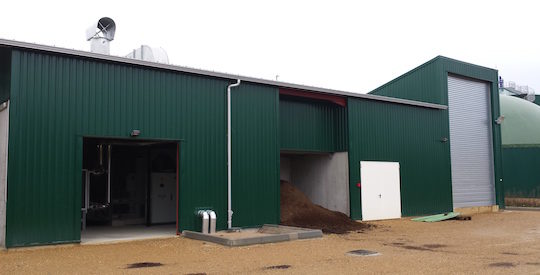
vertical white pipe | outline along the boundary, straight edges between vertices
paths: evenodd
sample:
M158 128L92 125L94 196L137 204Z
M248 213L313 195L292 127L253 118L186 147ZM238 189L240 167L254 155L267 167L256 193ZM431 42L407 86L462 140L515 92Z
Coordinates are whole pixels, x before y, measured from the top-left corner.
M9 102L7 101L0 104L0 250L5 247L6 219L7 188L8 188L7 176L8 158L8 149L9 127Z
M209 220L209 234L215 234L216 232L216 218L217 220L216 213L214 211L210 210L208 210Z
M208 212L204 210L200 210L198 213L202 220L201 227L201 233L206 234L210 233L209 232L209 216Z
M231 170L232 165L231 158L232 153L231 148L231 140L232 142L231 135L231 88L239 86L241 82L239 78L236 83L228 85L227 90L227 151L228 157L227 162L228 172L227 170L228 182L228 218L227 222L228 226L228 230L232 228L232 215L233 215L231 199L231 174L232 168Z

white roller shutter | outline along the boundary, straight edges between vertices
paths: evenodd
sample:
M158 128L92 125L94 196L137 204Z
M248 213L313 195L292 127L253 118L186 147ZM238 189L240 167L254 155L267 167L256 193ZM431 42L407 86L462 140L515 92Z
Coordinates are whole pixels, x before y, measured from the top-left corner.
M453 203L454 208L480 206L489 206L494 205L493 161L491 131L490 98L490 89L488 83L451 76L448 76L448 97L450 132L451 165L452 179Z

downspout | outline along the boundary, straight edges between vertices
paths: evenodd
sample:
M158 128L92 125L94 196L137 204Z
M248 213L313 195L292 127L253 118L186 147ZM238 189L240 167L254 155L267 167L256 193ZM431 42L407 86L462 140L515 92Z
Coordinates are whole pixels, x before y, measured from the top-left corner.
M232 142L231 135L231 88L236 87L240 85L241 81L239 78L236 83L228 85L227 90L227 155L227 166L228 170L227 172L228 180L227 184L228 192L228 218L227 222L228 226L228 230L232 228L232 217L233 213L231 203L231 174L232 168L231 170L232 164L231 157L232 153L231 148L231 140Z

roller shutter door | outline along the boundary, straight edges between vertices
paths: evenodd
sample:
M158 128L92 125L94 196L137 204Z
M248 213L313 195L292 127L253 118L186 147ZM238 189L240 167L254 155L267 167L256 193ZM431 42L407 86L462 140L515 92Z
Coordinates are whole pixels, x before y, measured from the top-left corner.
M493 156L492 151L490 103L490 89L488 83L452 76L448 76L448 97L450 132L451 165L452 179L453 203L454 208L480 206L489 206L494 205Z

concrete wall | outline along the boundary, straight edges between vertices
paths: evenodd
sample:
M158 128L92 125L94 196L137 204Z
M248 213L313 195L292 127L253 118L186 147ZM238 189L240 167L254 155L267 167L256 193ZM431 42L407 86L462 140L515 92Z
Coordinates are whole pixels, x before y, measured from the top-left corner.
M290 158L290 174L291 182L312 200L312 202L328 209L341 212L349 216L350 215L349 198L349 189L348 152L341 152L332 154L318 155L304 155L294 156Z
M8 107L0 112L0 247L5 247L6 218L6 212L7 190L7 169L8 141L9 119L9 101L7 106ZM0 109L4 108L0 103Z

